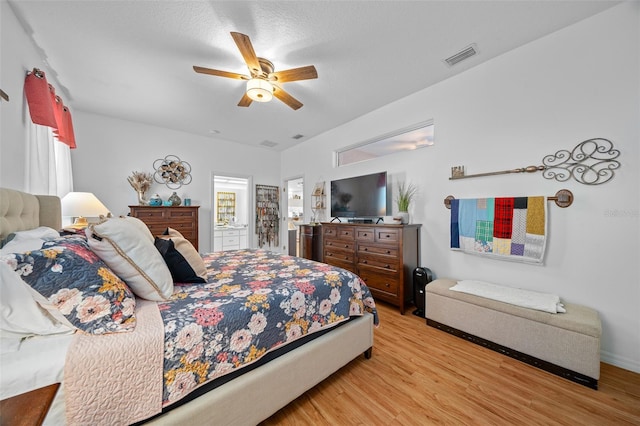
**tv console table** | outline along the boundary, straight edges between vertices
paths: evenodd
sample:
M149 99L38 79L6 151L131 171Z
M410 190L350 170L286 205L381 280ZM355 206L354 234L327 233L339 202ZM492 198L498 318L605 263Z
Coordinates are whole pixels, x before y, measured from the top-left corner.
M345 223L322 223L323 262L349 270L359 275L369 287L374 298L385 301L399 307L401 315L413 299L412 282L412 272L420 264L420 224L400 225Z

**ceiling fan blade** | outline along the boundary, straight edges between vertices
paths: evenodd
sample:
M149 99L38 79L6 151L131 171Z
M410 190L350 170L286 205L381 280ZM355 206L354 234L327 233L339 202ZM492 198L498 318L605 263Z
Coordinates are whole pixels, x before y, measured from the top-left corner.
M258 73L262 72L262 70L253 47L251 42L248 36L240 33L234 32L230 32L247 65L252 72Z
M248 80L250 77L241 74L213 69L196 66L193 66L194 71L198 73L224 77L236 79Z
M243 107L248 107L252 103L252 99L245 93L244 92L243 96L238 104L238 106Z
M275 72L270 74L269 77L275 77L277 82L281 83L293 81L303 80L310 79L314 79L318 77L317 71L313 65L308 66Z
M273 84L274 90L274 96L280 100L293 109L296 110L302 107L304 105L281 88Z

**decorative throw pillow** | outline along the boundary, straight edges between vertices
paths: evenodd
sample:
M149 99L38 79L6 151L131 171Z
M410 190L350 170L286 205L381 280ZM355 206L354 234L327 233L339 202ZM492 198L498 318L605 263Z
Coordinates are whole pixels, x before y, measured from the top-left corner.
M102 223L90 225L86 230L87 239L90 247L117 275L125 281L137 296L154 301L165 301L173 294L173 280L170 272L164 260L154 245L154 238L145 224L137 218L130 217L110 218Z
M0 308L0 337L4 339L17 338L18 342L22 338L37 335L45 335L69 333L76 329L65 319L61 322L58 318L51 315L37 303L32 295L32 290L13 269L8 263L0 261L0 277L2 297L2 302Z
M42 297L35 299L57 319L61 313L69 324L89 334L100 334L131 331L135 326L135 298L127 286L90 248L85 238L78 236L68 236L44 243L42 249L24 253L15 253L5 256L1 259L14 269L30 287Z
M175 283L205 283L207 273L205 265L203 260L189 241L183 238L175 237L168 238L164 236L162 237L156 237L155 242L156 247L164 259L170 271Z

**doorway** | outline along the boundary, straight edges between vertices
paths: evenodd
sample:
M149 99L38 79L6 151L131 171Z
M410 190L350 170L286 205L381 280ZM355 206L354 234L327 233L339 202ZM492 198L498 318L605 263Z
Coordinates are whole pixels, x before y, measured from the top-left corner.
M252 224L250 218L252 195L250 189L252 185L252 178L248 176L219 173L213 173L212 183L211 216L211 251L239 249L252 247Z
M299 240L300 234L299 229L299 225L304 223L304 177L296 177L285 181L285 186L287 194L287 215L286 219L288 238L288 254L295 256L299 256Z

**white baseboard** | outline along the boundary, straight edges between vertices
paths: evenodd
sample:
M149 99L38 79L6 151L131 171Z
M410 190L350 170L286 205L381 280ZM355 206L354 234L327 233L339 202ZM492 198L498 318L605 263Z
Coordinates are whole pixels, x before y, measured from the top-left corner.
M640 373L640 362L627 358L618 356L614 354L610 353L606 351L601 351L601 361L618 367L638 373Z

